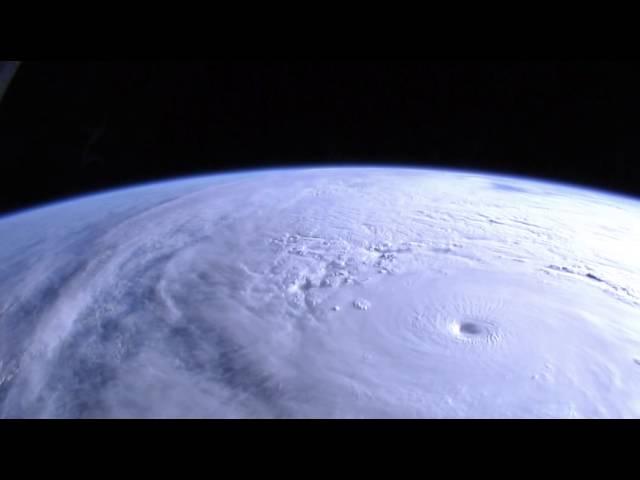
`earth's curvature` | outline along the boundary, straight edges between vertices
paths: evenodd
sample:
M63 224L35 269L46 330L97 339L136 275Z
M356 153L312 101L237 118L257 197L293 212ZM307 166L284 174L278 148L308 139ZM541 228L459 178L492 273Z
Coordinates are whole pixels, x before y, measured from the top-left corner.
M0 417L445 418L640 418L640 202L630 198L568 186L470 172L356 167L254 171L158 183L64 202L0 219Z

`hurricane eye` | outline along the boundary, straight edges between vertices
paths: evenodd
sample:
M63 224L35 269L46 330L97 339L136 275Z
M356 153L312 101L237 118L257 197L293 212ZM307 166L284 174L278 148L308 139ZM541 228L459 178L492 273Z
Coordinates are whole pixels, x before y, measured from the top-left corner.
M482 333L482 327L479 325L475 323L471 322L465 322L460 325L460 332L466 334L472 335L476 335Z

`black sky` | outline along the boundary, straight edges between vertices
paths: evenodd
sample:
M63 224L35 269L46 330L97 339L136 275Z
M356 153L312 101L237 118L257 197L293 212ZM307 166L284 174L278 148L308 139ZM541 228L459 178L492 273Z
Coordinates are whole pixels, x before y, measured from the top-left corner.
M430 61L389 60L241 61L224 60L204 62L23 62L0 106L0 211L4 212L72 195L144 181L232 169L290 165L377 163L466 168L544 177L640 195L640 63L629 61Z

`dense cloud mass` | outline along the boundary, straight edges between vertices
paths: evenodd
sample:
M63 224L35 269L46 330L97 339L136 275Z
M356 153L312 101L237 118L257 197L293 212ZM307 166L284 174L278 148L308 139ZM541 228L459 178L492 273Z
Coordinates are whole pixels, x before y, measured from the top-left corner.
M639 417L640 405L640 203L627 198L560 185L472 173L388 168L336 168L305 170L277 170L221 175L149 185L70 201L0 219L0 417L290 417L388 418Z

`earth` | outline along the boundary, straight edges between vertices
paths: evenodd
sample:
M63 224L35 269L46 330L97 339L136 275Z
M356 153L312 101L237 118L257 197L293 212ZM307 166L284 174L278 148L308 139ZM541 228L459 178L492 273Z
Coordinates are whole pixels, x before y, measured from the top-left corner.
M640 201L629 197L550 182L472 172L419 169L348 167L237 172L144 185L62 202L0 218L0 418L632 418L640 416Z

